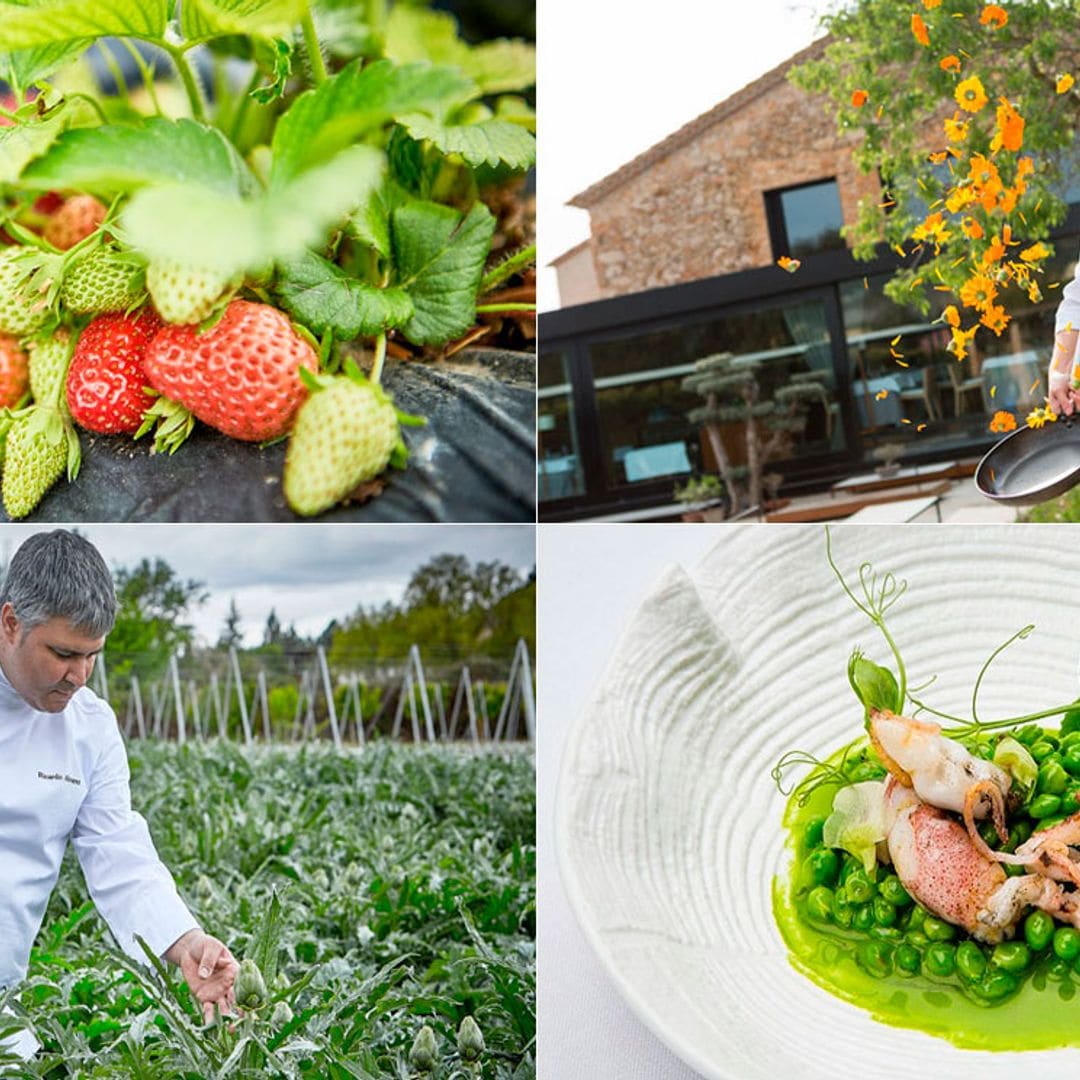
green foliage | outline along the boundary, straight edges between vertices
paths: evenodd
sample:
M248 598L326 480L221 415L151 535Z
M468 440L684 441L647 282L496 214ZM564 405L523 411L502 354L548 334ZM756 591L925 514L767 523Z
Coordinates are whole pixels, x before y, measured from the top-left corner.
M966 176L973 155L987 155L997 163L1006 186L1016 181L1020 154L1034 159L1034 170L1013 209L975 205L944 213L950 234L938 245L925 243L913 265L899 271L886 291L893 300L929 310L936 286L943 283L956 292L1006 223L1012 224L1014 238L1027 243L1044 237L1063 220L1066 208L1060 196L1061 164L1071 146L1080 115L1080 94L1056 92L1057 76L1076 69L1075 6L1070 0L1035 0L1003 4L1009 20L1000 30L980 22L982 0L952 0L932 9L880 0L855 0L822 17L831 36L823 56L792 71L791 80L800 87L826 96L841 136L852 139L854 160L863 173L879 170L885 185L884 197L866 197L861 204L857 222L844 230L859 258L872 258L881 242L912 252L913 231L930 209L944 211L943 197ZM1003 98L1025 119L1022 151L993 150L996 110ZM960 80L978 76L985 89L988 104L974 113L961 110L954 96ZM952 116L971 123L966 139L948 140L942 122ZM930 46L921 46L910 29L913 12L918 12L928 26ZM983 228L985 236L972 240L961 231L959 218L965 213ZM869 99L859 108L851 102L854 91L865 90ZM959 62L956 70L943 69L940 62L951 54ZM931 161L930 154L948 154L945 163Z
M1027 522L1052 523L1080 522L1080 488L1074 488L1060 496L1026 510L1022 519Z
M339 755L324 747L246 752L234 747L136 744L131 747L133 803L146 816L159 851L200 922L261 969L269 995L268 1005L237 1023L204 1029L175 970L165 980L144 966L132 964L110 947L74 858L66 859L32 957L29 976L13 995L15 1009L25 1010L45 1046L24 1076L187 1076L406 1077L407 1053L424 1023L436 1034L438 1077L458 1075L457 1031L472 1015L483 1032L482 1075L490 1080L532 1080L535 1027L535 780L531 755L374 745L362 754ZM272 1020L280 1001L294 1014L282 1027ZM466 1051L480 1051L475 1036Z

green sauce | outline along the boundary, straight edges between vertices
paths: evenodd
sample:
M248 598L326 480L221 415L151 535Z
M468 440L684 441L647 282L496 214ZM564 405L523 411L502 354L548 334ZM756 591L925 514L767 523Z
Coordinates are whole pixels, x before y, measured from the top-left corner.
M894 896L895 877L884 890L878 889L892 872L879 864L873 877L878 909L872 900L851 907L863 928L838 926L834 916L820 918L822 896L831 891L846 897L851 891L864 898L867 886L853 859L842 853L838 872L829 856L823 857L818 822L829 814L836 786L819 787L800 808L796 794L789 800L783 821L793 862L786 879L773 882L773 910L793 967L825 990L868 1011L878 1022L930 1033L963 1048L1022 1051L1080 1045L1080 956L1062 959L1051 944L1029 950L1027 964L1009 966L1009 958L1025 952L1023 944L997 952L984 945L975 950L961 928L945 928L918 906L906 901L896 905L881 904L883 890ZM871 752L856 751L848 756L848 769L861 769L860 780L876 762ZM956 958L958 945L969 965L946 972L940 959ZM903 971L901 960L912 966L913 941L920 955L913 972ZM1052 737L1056 750L1057 732L1030 734L1025 742ZM1025 942L1023 919L1013 940ZM824 885L826 890L808 903L812 890ZM849 890L845 882L853 874L861 879ZM869 913L877 910L878 920L868 929ZM829 760L834 766L841 762L842 749ZM1068 797L1076 795L1071 776Z

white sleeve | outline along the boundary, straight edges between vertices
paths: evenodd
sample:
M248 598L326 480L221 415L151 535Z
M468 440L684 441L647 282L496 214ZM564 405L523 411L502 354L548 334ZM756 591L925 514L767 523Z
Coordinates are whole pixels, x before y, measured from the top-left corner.
M1077 260L1073 280L1063 289L1062 296L1055 317L1055 334L1068 327L1073 329L1080 330L1080 260Z
M147 959L134 934L140 935L155 955L161 956L181 935L199 925L178 894L172 876L158 856L144 818L130 808L130 774L123 742L110 712L111 729L103 752L95 765L87 795L77 815L71 839L93 900L124 952L141 963Z

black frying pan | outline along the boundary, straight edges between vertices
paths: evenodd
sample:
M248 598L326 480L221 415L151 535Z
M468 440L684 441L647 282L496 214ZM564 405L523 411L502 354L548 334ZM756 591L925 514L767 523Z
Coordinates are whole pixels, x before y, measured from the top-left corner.
M1056 497L1080 483L1080 417L1063 417L1038 429L1022 426L993 446L981 460L974 475L975 486L986 497L1005 504L1034 504Z

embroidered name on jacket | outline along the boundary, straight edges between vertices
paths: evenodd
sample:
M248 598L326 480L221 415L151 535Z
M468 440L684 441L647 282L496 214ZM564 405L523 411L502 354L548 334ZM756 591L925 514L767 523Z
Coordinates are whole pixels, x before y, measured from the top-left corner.
M81 785L81 779L66 774L58 773L46 773L40 770L36 773L39 779L56 781L57 780L64 781L74 785Z

